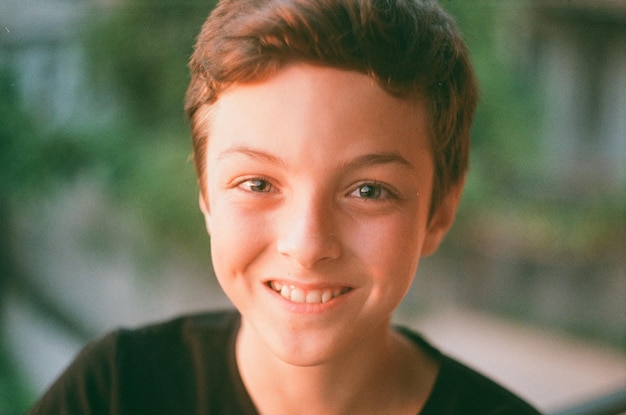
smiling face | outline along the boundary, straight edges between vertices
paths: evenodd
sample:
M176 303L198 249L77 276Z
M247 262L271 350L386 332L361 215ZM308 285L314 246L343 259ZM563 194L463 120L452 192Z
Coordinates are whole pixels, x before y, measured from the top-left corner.
M391 315L409 288L421 255L433 253L452 220L457 199L443 203L429 223L428 216L433 179L433 168L426 114L422 104L394 98L382 90L370 77L356 72L298 64L286 67L264 82L232 85L211 109L206 184L201 204L211 238L213 265L221 286L242 315L241 341L255 342L282 360L297 365L316 365L386 337Z

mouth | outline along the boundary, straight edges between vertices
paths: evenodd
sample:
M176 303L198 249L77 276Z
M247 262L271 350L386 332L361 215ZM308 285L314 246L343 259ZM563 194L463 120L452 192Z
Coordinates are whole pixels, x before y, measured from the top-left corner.
M295 303L320 304L326 303L346 293L352 289L349 287L337 287L318 289L305 289L276 281L271 281L267 284L272 290L278 293L283 297L288 300Z

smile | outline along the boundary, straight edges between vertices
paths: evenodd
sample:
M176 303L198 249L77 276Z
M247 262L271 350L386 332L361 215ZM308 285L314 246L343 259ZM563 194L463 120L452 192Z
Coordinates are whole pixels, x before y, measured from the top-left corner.
M350 287L318 289L304 289L289 285L276 281L271 281L269 285L271 289L278 293L283 297L295 303L319 304L326 303L337 297L350 291Z

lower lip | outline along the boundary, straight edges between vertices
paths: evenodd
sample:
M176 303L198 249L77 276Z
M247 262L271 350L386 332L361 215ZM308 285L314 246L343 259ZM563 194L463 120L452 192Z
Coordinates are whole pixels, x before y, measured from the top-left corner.
M350 296L353 290L347 292L336 297L325 303L299 303L290 301L268 286L265 287L273 297L279 301L280 306L287 309L288 311L301 314L319 314L330 310L337 307L342 303L344 303L348 296Z

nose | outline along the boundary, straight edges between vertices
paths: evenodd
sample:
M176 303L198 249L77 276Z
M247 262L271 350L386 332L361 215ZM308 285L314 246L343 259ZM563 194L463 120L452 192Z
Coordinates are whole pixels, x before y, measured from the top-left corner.
M280 254L290 258L304 268L311 268L321 262L336 259L341 255L341 245L336 221L337 211L332 202L319 197L309 196L301 200L288 204L281 213L284 219L281 224L281 229L277 242L277 249Z

